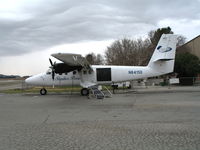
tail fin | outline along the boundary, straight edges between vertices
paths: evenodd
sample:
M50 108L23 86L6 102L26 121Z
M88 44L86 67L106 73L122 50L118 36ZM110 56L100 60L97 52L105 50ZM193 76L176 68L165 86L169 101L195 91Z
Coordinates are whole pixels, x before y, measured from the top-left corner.
M156 48L149 62L148 67L149 67L160 74L164 74L168 73L173 72L174 66L175 53L176 49L177 40L177 36L172 34L163 34L160 39Z

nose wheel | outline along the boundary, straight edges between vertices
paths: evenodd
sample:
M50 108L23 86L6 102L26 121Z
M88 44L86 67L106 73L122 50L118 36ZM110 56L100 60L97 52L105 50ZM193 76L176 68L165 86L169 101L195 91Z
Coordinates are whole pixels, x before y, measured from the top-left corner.
M81 95L84 96L88 96L89 92L90 91L86 88L82 88L81 91Z
M43 87L40 91L41 96L42 95L46 95L47 94L47 90L44 88Z

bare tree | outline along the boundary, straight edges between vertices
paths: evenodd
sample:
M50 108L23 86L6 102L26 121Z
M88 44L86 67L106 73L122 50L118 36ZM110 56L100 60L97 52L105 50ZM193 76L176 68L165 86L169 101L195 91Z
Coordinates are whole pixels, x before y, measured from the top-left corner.
M88 62L92 65L100 65L104 64L104 59L102 55L100 54L95 55L94 53L90 53L85 56L85 57Z
M107 62L107 64L118 65L144 65L144 64L146 61L146 55L145 51L150 45L150 40L148 39L142 40L141 38L136 40L134 40L123 38L125 39L115 41L111 46L107 47L107 49L105 55Z
M96 57L95 63L93 64L98 65L103 65L104 63L104 59L102 55L101 54L97 54Z
M177 47L179 47L185 44L186 40L186 37L185 37L181 35L179 36L178 37Z
M107 47L107 49L105 53L105 57L106 57L107 64L116 65L132 65L134 62L133 58L132 58L136 53L133 49L135 45L135 44L132 40L124 38L125 39L115 41L111 46Z

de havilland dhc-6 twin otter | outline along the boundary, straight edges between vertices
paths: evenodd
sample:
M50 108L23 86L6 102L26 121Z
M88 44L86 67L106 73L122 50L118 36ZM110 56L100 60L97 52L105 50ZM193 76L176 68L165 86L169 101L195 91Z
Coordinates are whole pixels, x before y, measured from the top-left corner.
M62 86L79 85L82 87L81 91L81 95L86 96L89 94L89 90L92 90L94 95L96 90L97 96L99 92L101 98L101 91L97 92L98 90L98 85L102 85L116 83L138 79L142 79L155 76L159 76L165 74L173 72L174 67L175 55L177 40L177 36L172 34L163 34L161 37L147 66L124 66L102 65L90 65L86 59L79 54L60 53L50 55L61 61L63 63L53 63L49 58L51 65L50 69L45 73L38 74L33 76L26 79L25 82L30 85L42 86L43 87L40 91L40 94L45 95L47 92L44 87L49 86Z

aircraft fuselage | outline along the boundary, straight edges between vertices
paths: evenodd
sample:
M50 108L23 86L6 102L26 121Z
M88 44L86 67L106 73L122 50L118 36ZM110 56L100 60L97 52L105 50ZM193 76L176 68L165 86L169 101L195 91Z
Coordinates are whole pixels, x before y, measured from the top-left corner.
M46 73L42 73L31 77L26 80L26 82L33 85L42 86L52 86L53 84L57 86L80 85L81 82L88 82L96 84L111 84L111 83L127 81L131 80L140 79L152 76L156 76L161 74L161 72L156 72L149 67L125 66L113 66L97 65L93 65L91 70L86 70L82 69L81 71L73 71L68 73L56 74L54 80L52 78L51 71L47 71Z

